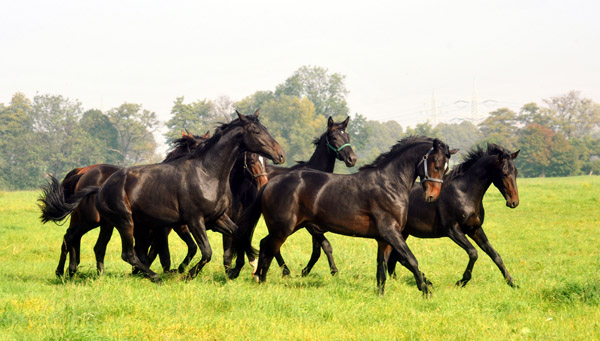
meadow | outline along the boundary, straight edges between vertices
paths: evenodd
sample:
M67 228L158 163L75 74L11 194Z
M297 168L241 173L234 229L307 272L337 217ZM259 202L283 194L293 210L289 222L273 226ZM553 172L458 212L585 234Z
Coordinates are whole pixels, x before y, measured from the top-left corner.
M509 210L497 189L491 186L485 198L486 216L484 228L492 244L500 254L520 288L514 289L506 285L497 267L480 248L472 279L464 289L453 285L461 278L468 261L466 253L449 239L408 239L408 244L417 258L421 269L434 284L432 298L424 298L416 288L412 274L399 266L397 279L388 279L385 297L376 294L376 241L328 234L340 273L332 278L324 255L307 278L299 275L311 254L310 234L302 230L291 236L281 250L292 272L290 278L283 278L274 261L266 283L259 285L250 278L250 270L247 265L238 279L230 282L223 273L221 235L209 232L214 258L196 279L187 282L180 274L164 274L161 285L131 274L131 267L120 259L121 239L115 231L106 256L106 275L96 276L93 248L98 229L83 237L80 270L72 279L58 279L54 273L58 260L60 243L67 225L41 224L36 203L39 191L0 192L0 339L263 339L483 339L599 339L600 334L600 177L518 179L520 206ZM170 239L173 263L178 265L186 251L182 242L174 234ZM256 246L267 230L262 224L253 238ZM161 272L157 261L152 268Z

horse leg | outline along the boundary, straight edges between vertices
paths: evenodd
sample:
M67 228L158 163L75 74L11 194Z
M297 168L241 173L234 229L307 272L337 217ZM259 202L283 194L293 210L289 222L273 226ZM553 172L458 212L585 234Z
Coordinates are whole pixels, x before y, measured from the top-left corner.
M154 238L152 244L152 245L156 244L158 248L158 251L161 264L163 268L163 272L167 273L171 271L171 263L170 252L168 242L168 236L171 228L157 228L154 234ZM148 265L151 266L152 262L148 257Z
M150 279L155 282L160 282L159 276L154 272L145 264L141 261L136 254L134 246L134 227L133 222L130 216L125 219L121 219L121 221L117 224L115 224L119 233L121 237L122 243L122 259L133 266L138 268L149 276Z
M469 232L469 235L477 244L495 263L502 273L508 285L512 287L519 287L515 284L513 279L506 268L500 256L492 246L488 240L486 235L483 230L481 226Z
M104 261L107 245L110 240L112 236L113 230L113 226L103 221L100 226L100 232L96 243L94 247L94 251L96 259L97 265L97 271L99 275L103 275L105 272L104 265Z
M401 264L412 272L415 278L418 289L422 292L424 296L429 296L430 292L429 287L418 267L418 263L412 252L408 247L404 239L392 222L389 228L385 230L381 233L384 240L391 245L393 249L397 252L398 260ZM381 291L383 293L383 287Z
M224 267L229 279L234 279L238 277L241 270L245 262L243 255L237 259L235 268L232 268L233 253L233 249L232 245L234 240L229 236L222 234L223 248L223 263Z
M302 275L303 277L308 275L320 257L321 251L321 243L313 233L312 238L312 252L311 257L308 263L304 269L302 271ZM311 231L307 229L309 232Z
M458 225L459 224L454 224L448 231L448 237L466 251L469 257L469 261L466 269L461 280L457 281L456 285L464 287L468 283L471 278L472 274L472 270L476 261L478 257L477 251L474 247L468 240Z
M188 225L189 228L200 249L202 256L200 261L190 270L189 275L190 278L194 278L211 259L212 257L212 250L209 243L204 222L201 218L197 221L189 222Z
M274 256L279 266L282 270L282 276L289 276L291 273L290 269L287 266L279 250Z
M378 241L377 264L377 275L376 273L378 291L379 295L383 296L385 288L386 274L387 265L385 261L386 248L388 248L388 244L383 241Z
M186 256L178 268L179 273L183 273L197 252L197 247L189 230L186 225L184 225L173 228L178 235L186 244L188 248L188 252L187 252Z
M61 251L59 261L59 263L55 271L56 276L61 277L64 275L64 267L66 262L66 258L68 254L68 249L66 239L66 233L64 237L63 235L63 240L61 244Z

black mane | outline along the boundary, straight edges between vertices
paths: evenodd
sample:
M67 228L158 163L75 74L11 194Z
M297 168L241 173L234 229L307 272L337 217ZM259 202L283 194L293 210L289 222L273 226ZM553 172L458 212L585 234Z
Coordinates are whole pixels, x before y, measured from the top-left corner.
M376 158L372 163L361 167L358 169L361 170L370 169L379 167L393 159L398 155L402 153L410 146L416 143L432 143L433 139L428 137L422 136L409 136L404 138L397 142L397 144L392 147L389 152L383 153Z
M203 151L208 149L218 142L223 135L228 131L234 128L242 126L246 124L238 118L228 123L221 123L215 130L214 134L200 146L195 150L194 155L203 153ZM249 116L245 116L246 119L254 123L260 123L258 119L254 114Z
M504 155L507 157L509 157L510 152L498 145L492 143L488 143L487 148L483 148L482 146L478 146L474 149L470 150L464 158L462 162L453 168L445 177L450 180L463 175L469 169L478 161L484 157L498 155L496 156Z
M203 137L195 135L192 136L186 135L179 138L171 141L170 143L172 146L172 150L170 151L162 162L163 163L169 162L184 156L192 153L195 149L191 149L198 143L204 143L204 141L200 142Z

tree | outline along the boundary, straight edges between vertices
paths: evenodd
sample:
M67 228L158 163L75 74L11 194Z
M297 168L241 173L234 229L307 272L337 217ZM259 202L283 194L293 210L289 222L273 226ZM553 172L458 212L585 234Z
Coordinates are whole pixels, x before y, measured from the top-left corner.
M215 112L213 102L206 100L200 100L187 104L184 103L184 97L178 97L175 101L171 112L172 116L170 120L166 122L168 130L164 136L170 141L180 137L183 130L187 130L193 134L199 135L212 128L215 122Z
M437 135L437 132L435 127L434 129L428 119L426 122L420 123L417 124L414 129L410 127L407 127L406 131L406 135L416 135L427 136L432 137Z
M11 190L36 187L40 182L43 176L44 168L38 156L42 146L37 143L36 137L32 129L32 121L30 115L31 107L32 103L23 93L15 93L8 106L0 105L0 188Z
M484 121L479 124L479 128L481 133L484 137L481 142L488 142L498 144L510 150L515 150L515 143L518 130L516 123L516 114L511 110L507 108L501 108L489 113L489 116Z
M546 175L555 177L574 175L577 170L576 154L573 147L560 131L552 137L550 156L550 163L546 170Z
M345 76L337 73L329 74L326 68L314 66L302 66L282 84L276 86L275 96L288 95L286 96L307 97L314 105L316 114L325 118L330 116L335 117L347 117L349 114L346 98L348 91L345 86L344 82Z
M554 133L550 128L537 124L530 124L521 131L518 141L521 151L520 157L514 160L521 174L526 177L546 176L546 168L550 165L551 151Z
M520 111L515 120L523 126L523 127L529 124L536 123L545 126L551 126L552 118L551 118L549 110L539 107L535 102L531 102L524 105L523 106Z
M82 129L90 135L94 142L102 152L102 156L99 158L103 162L112 164L119 163L121 159L119 151L118 131L110 121L110 118L99 110L87 110L83 115L79 122Z
M574 137L579 138L599 132L600 126L600 105L587 98L581 98L579 91L570 91L567 95L550 98L544 102L548 105L549 114L553 120L553 128L555 132L559 131L563 133L564 137L568 140Z
M152 162L156 160L155 150L156 144L152 133L157 129L159 123L154 112L143 109L139 104L124 103L120 106L112 109L108 111L108 115L118 134L119 149L118 152L121 156L121 162L124 166L146 162Z
M453 149L458 148L461 152L465 153L475 145L479 141L483 138L483 136L474 124L466 120L459 123L450 123L452 124L442 123L439 124L434 128L437 133L435 136L441 139ZM459 159L453 156L450 162L454 162Z

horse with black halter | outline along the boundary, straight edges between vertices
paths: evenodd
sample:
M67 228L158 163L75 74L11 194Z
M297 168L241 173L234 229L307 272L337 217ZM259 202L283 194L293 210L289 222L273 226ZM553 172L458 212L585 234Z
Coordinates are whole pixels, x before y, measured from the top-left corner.
M295 165L291 167L286 167L267 165L267 175L269 180L292 171L302 169L313 169L325 172L332 173L334 169L336 159L344 162L347 167L353 167L357 161L357 157L352 148L350 141L350 135L346 131L350 118L348 117L343 121L338 123L333 121L333 117L329 117L328 119L326 132L314 140L315 150L309 160L305 162L299 162ZM313 255L320 252L321 248L325 249L331 268L331 272L333 276L338 272L333 258L331 245L329 242L314 224L306 222L305 226L308 232L312 235L313 245ZM289 275L290 271L280 253L276 253L275 257L279 266L282 270L284 276ZM239 263L234 272L232 272L232 276L236 278L240 267ZM252 250L246 250L247 255L253 254Z
M50 181L43 189L43 193L39 199L42 212L41 219L43 223L50 221L57 223L65 219L68 214L64 206L71 203L75 194L83 188L91 186L100 186L114 173L124 167L107 164L97 164L85 167L73 169L66 175L61 183L51 176ZM64 235L59 262L56 272L56 276L62 276L67 255L69 255L69 275L73 276L80 262L80 244L82 236L91 230L99 226L101 227L97 242L94 248L98 274L104 274L104 258L107 245L111 238L113 230L112 226L101 220L95 206L94 197L81 203L72 213L69 227ZM182 132L182 138L173 141L174 148L166 157L163 162L169 162L193 151L204 141L210 137L208 132L202 136L196 136ZM187 227L183 226L174 228L188 247L188 253L182 264L183 267L189 263L197 251L195 243L187 231Z
M145 273L153 280L159 280L158 275L140 260L134 249L134 229L152 229L163 243L167 243L167 232L169 227L187 225L200 249L202 256L201 260L190 270L189 275L193 278L212 258L212 251L206 233L206 225L211 223L218 232L231 234L238 228L225 213L232 201L229 183L229 177L235 161L240 154L246 151L258 153L278 163L283 163L285 159L282 148L271 136L267 129L258 121L258 110L255 115L245 116L238 113L238 119L221 126L210 139L205 142L191 155L182 157L169 163L131 167L116 172L99 188L90 188L81 191L81 197L96 195L96 207L102 218L117 228L121 236L123 249L122 258Z
M401 233L407 220L409 194L416 178L420 177L424 192L424 199L429 202L436 200L439 195L443 176L448 160L455 150L449 150L448 146L440 140L422 137L410 137L404 139L394 146L390 152L381 155L371 164L362 168L359 172L348 175L333 174L307 169L293 171L270 180L260 193L257 201L246 212L236 236L239 241L248 244L251 238L251 230L255 225L262 211L269 233L261 240L257 275L261 282L265 282L268 269L273 258L288 237L307 222L315 223L321 230L352 236L376 239L379 244L377 261L378 265L377 278L379 293L384 294L385 276L384 249L389 243L401 258L401 263L413 272L418 287L424 294L428 294L429 290L418 267L417 261L406 244Z
M495 186L505 198L507 207L514 208L518 206L519 200L516 178L518 172L513 160L517 157L519 151L511 153L500 146L493 144L488 144L487 149L477 148L469 152L464 161L445 176L439 199L434 203L424 202L422 190L418 187L413 188L410 195L407 223L402 233L405 240L410 235L420 238L435 238L448 237L465 250L470 258L462 278L455 285L465 286L471 278L472 270L477 259L477 251L467 238L467 235L493 260L510 286L514 287L515 283L505 266L500 256L490 243L482 227L484 216L483 198L491 183ZM394 271L398 255L388 247L386 251L391 253L388 263L388 270L391 275Z

